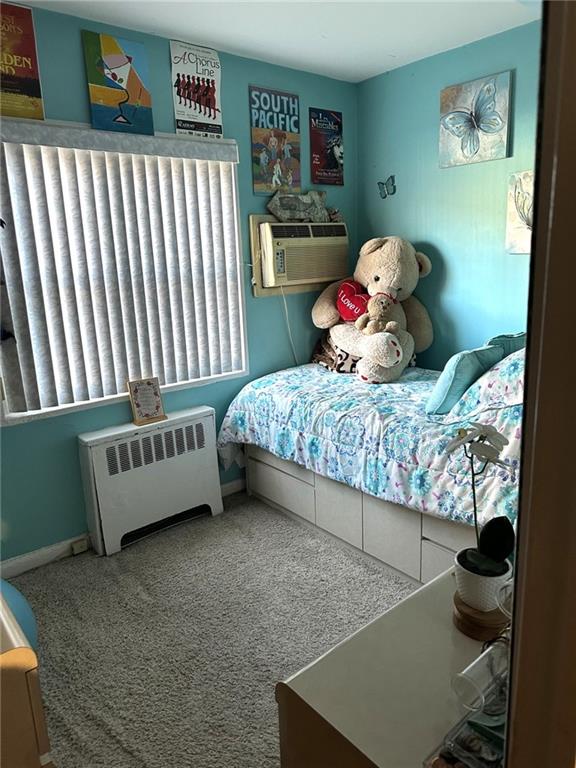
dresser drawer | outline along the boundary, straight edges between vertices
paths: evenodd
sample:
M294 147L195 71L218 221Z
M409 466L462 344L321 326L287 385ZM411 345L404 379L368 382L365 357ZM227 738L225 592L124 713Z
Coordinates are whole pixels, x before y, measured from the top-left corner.
M421 549L421 514L390 502L384 501L363 493L363 517L364 551L420 581Z
M317 476L315 488L316 494L316 525L355 546L362 550L362 493L358 490L321 476Z
M302 517L310 522L315 523L315 508L314 487L269 465L252 459L248 459L247 466L249 491L270 501Z
M455 552L468 547L475 547L476 543L474 527L466 524L445 520L425 514L422 514L422 536Z
M263 449L249 444L246 448L247 457L258 461L280 470L283 472L311 485L314 485L315 480L315 476L313 472L300 465L290 461L282 459Z
M454 565L454 552L423 538L422 543L422 563L421 582L427 583Z

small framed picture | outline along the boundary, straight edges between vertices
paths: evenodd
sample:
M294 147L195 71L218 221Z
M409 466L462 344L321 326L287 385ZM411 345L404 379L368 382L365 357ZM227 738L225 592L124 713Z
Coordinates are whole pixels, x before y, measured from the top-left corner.
M168 417L165 415L161 397L159 381L157 377L151 377L147 378L134 380L127 382L128 391L133 414L133 422L137 425L143 425L164 420Z

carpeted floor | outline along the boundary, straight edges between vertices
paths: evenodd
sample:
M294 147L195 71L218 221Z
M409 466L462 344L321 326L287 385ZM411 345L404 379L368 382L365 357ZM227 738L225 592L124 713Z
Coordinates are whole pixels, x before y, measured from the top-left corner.
M18 577L13 583L28 597L36 614L40 631L41 676L55 763L60 768L267 768L279 765L274 683L293 673L415 589L409 581L324 534L275 511L264 504L240 494L228 501L223 516L196 520L157 534L107 559L88 554L64 560Z

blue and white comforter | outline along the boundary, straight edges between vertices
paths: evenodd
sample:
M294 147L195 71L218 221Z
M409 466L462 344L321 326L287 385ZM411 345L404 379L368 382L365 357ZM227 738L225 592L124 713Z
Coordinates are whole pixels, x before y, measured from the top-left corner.
M518 355L513 355L517 363L510 374L502 363L489 372L498 383L496 389L487 374L474 385L450 414L443 416L426 416L424 405L439 375L436 371L415 368L406 370L398 382L384 385L366 385L352 375L336 374L314 364L280 371L260 378L245 386L230 405L219 434L218 446L222 462L228 467L235 458L242 443L254 444L284 459L290 460L331 479L343 482L374 496L447 519L471 523L473 519L469 466L462 450L447 455L445 448L459 427L474 421L491 424L508 437L510 442L501 456L513 470L511 474L492 465L477 480L480 522L499 514L507 514L513 521L516 515L522 405L522 387L518 385ZM493 398L496 391L506 396ZM513 385L504 383L508 375Z

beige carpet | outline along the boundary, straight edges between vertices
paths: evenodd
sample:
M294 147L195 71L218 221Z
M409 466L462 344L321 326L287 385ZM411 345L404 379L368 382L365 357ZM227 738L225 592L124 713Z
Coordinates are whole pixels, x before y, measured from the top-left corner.
M60 768L271 768L279 765L275 682L290 675L415 589L411 582L326 535L241 494L229 500L223 516L194 520L141 541L109 559L88 554L64 560L14 579L15 585L27 596L36 614L40 631L41 676L55 763Z

